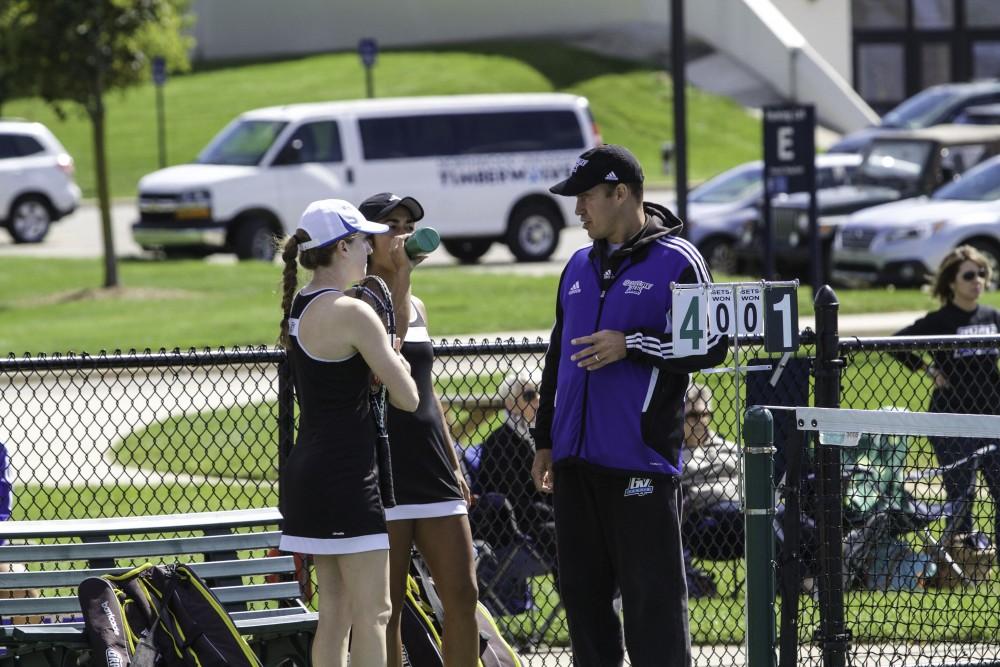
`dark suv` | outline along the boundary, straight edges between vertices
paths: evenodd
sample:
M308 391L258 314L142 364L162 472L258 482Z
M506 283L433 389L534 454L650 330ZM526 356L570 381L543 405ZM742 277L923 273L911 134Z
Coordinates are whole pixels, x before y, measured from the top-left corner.
M854 182L849 185L817 190L817 213L824 273L828 276L833 238L838 227L852 212L897 200L928 194L982 161L1000 153L1000 126L942 125L875 139L864 153ZM798 193L773 201L772 208L774 254L778 271L783 275L806 277L810 254L807 194ZM743 238L739 253L743 257L763 257L764 246L762 222Z
M829 153L862 153L875 137L892 135L896 132L919 129L942 124L978 122L965 114L968 107L1000 103L1000 80L942 84L930 87L904 101L883 116L879 125L848 134L828 149Z

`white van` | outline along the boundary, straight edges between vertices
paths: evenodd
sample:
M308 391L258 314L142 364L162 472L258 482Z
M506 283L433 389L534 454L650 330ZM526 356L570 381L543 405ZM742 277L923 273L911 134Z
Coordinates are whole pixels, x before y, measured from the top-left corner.
M145 249L160 249L169 255L233 250L241 259L272 259L275 249L273 238L293 231L305 207L313 200L336 197L357 203L376 192L391 191L416 197L426 209L425 224L439 230L446 250L463 262L476 262L496 240L505 242L520 261L546 260L555 250L561 228L574 218L574 199L552 196L546 188L567 176L578 155L601 141L584 97L542 93L383 99L287 105L242 113L211 141L194 162L150 173L139 181L140 221L133 226L134 238Z

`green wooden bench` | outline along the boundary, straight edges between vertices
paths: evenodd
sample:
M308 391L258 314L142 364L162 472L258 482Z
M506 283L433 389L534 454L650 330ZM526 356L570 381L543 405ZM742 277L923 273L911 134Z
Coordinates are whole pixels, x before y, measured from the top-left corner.
M310 665L309 651L318 616L307 607L297 580L293 555L268 555L278 544L280 515L275 508L169 515L73 520L14 521L0 522L0 538L8 543L0 548L0 563L25 565L24 571L0 572L0 592L35 591L39 597L12 597L0 600L0 667L74 667L81 652L87 650L76 587L85 577L124 572L143 563L187 562L210 586L266 667L288 664Z

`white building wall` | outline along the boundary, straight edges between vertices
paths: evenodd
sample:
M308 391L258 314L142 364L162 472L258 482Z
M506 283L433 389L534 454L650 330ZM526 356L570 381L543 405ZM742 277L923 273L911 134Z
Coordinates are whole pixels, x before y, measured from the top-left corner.
M808 44L846 81L852 81L852 44L851 3L847 0L770 0L774 5L803 36Z
M393 47L501 38L574 37L598 32L606 34L620 27L630 40L645 42L628 48L635 52L668 53L670 0L351 0L194 0L196 49L193 57L207 60L253 58L354 49L361 38L375 37L383 47ZM850 18L847 0L685 0L686 26L690 34L747 66L783 96L794 101L816 103L821 122L839 131L850 131L875 122L878 118L850 86ZM804 28L800 31L776 6L781 5ZM833 60L832 65L819 49L825 49Z

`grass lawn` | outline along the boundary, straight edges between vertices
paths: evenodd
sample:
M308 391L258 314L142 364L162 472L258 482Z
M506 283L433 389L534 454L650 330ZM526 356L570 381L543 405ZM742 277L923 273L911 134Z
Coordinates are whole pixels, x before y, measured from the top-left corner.
M628 145L642 161L648 178L663 181L659 154L661 142L672 139L672 99L670 78L653 66L605 57L546 40L479 43L420 50L383 51L374 72L376 92L379 97L518 92L566 92L587 96L605 141ZM223 126L243 111L264 106L363 97L365 93L364 71L354 51L268 62L217 65L170 78L164 88L166 116L168 165L189 162ZM690 177L697 182L744 161L758 158L761 151L760 122L730 101L689 88L688 97ZM152 83L106 96L111 193L115 196L134 196L139 177L158 168L154 90ZM77 179L87 197L95 194L91 129L83 114L70 106L71 115L63 121L39 99L21 99L3 105L3 115L42 121L57 135L77 162Z
M220 264L199 261L123 261L120 265L122 289L116 292L80 289L86 285L99 285L102 277L100 260L5 258L0 265L0 312L4 325L0 330L0 355L68 351L97 353L101 350L246 345L273 345L279 318L279 266L258 263ZM475 332L547 330L554 320L554 298L558 277L489 273L457 267L422 268L414 273L414 289L428 304L432 336L439 338ZM918 290L840 290L841 313L872 313L936 308L936 302ZM804 317L812 314L811 291L804 286L798 293L800 313ZM1000 307L1000 293L988 293L982 301Z

